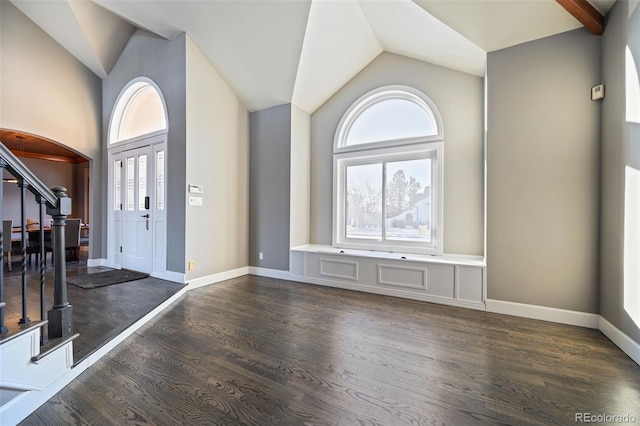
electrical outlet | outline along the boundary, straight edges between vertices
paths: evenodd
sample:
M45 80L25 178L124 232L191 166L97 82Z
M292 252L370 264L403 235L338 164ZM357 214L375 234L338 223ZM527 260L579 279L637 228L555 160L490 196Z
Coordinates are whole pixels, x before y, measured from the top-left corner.
M191 271L195 269L195 262L193 261L189 261L188 266L189 271Z
M263 260L264 258L263 252L259 252L259 260Z

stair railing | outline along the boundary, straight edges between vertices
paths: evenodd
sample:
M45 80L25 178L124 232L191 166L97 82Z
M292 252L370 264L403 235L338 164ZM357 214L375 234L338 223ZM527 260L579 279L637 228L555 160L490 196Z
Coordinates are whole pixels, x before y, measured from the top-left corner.
M39 231L40 307L41 321L48 319L48 338L64 338L73 335L72 305L67 302L67 290L65 254L65 229L67 216L71 214L71 200L66 193L66 188L62 187L47 188L5 145L0 142L0 171L4 177L4 170L16 178L20 189L21 209L22 299L22 316L18 323L25 324L30 323L27 313L27 247L25 198L27 189L33 194L39 206ZM47 213L53 217L52 230L52 235L54 263L54 299L52 308L48 312L48 318L45 318L45 287L44 212L45 208ZM9 332L4 320L6 305L4 293L4 253L2 229L0 229L0 295L0 335ZM0 184L0 216L2 216L4 189ZM41 333L42 338L41 345L46 343L46 333Z

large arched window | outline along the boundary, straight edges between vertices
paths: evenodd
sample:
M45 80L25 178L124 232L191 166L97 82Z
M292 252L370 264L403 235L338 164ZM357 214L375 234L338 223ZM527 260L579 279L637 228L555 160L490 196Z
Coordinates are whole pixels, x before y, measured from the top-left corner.
M427 254L442 254L442 159L443 143L442 122L435 106L429 98L413 88L402 86L387 86L369 92L356 101L344 115L338 127L334 142L334 245L339 247Z
M151 80L144 78L134 79L123 91L116 103L111 121L109 136L109 143L111 144L133 139L142 136L166 132L167 124L165 104L157 86Z

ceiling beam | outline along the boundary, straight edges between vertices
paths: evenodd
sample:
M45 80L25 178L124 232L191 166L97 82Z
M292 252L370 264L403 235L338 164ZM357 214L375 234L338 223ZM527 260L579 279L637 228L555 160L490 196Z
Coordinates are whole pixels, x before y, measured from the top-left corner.
M564 8L595 35L601 35L604 33L605 25L605 20L603 15L586 0L555 0Z

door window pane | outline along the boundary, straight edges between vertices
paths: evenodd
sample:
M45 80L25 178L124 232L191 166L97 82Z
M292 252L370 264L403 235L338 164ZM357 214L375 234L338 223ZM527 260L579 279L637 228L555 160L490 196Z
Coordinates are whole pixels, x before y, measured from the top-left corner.
M417 159L404 161L389 162L385 164L385 174L386 178L385 191L386 208L385 229L385 238L389 240L410 241L430 241L431 204L431 159Z
M135 157L128 157L126 165L126 182L127 186L126 191L126 210L131 211L135 210Z
M113 199L114 210L118 211L122 210L122 190L121 186L122 182L122 161L119 160L114 162L114 167L113 171L114 175L114 201Z
M138 210L141 211L145 210L145 199L147 195L147 155L140 155L138 158Z
M346 187L347 191L346 204L345 226L347 238L356 238L381 239L382 235L382 163L374 164L347 166L346 171Z
M165 188L165 170L164 161L165 163L164 150L156 152L156 157L156 210L164 210L164 206L165 202L164 198Z

